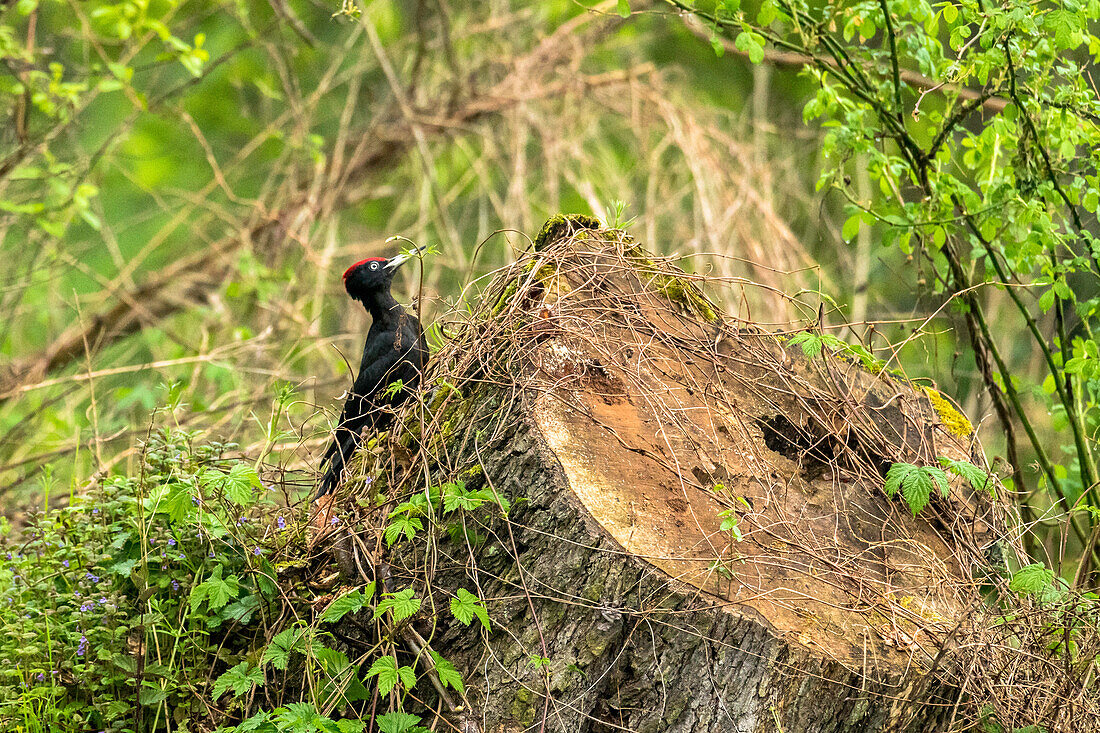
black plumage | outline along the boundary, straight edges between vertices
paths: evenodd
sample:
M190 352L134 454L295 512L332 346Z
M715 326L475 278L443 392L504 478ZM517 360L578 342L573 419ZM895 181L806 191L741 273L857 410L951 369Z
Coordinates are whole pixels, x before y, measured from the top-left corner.
M365 342L359 371L344 406L333 440L321 461L326 470L319 483L317 493L318 498L332 492L339 483L346 462L360 443L364 430L376 431L384 428L392 418L393 408L405 401L419 385L422 370L428 354L426 342L418 319L396 301L390 291L393 276L397 269L411 258L411 254L402 254L392 258L369 258L356 263L344 272L345 287L350 297L360 301L372 316L372 323ZM402 389L392 390L390 386L399 381Z

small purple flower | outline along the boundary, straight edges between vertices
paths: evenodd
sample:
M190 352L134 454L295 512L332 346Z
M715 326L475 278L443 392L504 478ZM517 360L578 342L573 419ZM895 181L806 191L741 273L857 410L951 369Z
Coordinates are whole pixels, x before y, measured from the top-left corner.
M89 580L94 584L100 583L100 578L89 571L90 572L86 572L85 578Z
M209 558L215 558L215 553L212 549L209 553Z
M172 547L177 544L175 539L174 538L170 538L167 542L168 547Z
M83 603L80 607L80 612L86 612L91 611L94 607L94 603L90 600Z
M11 552L8 552L6 555L7 560L9 560L9 561L13 559L13 556Z
M166 570L167 569L167 565L162 565L161 568L162 570Z
M259 547L255 547L253 551L253 554L257 556L262 555L262 549Z
M102 597L97 600L98 604L102 605L106 604L107 600L105 597Z
M199 506L199 502L200 503L198 498L192 495L191 499L194 506Z
M81 593L78 591L74 591L73 595L74 595L75 598L79 598L81 597Z
M330 525L335 526L340 522L339 517L333 516L330 521Z
M171 584L173 591L178 591L180 587L180 585L177 580L172 579Z
M76 652L77 656L84 656L87 651L88 643L86 636L82 634Z
M94 508L91 513L94 515L99 514L99 510L100 511L98 508Z
M45 679L45 674L41 672L37 674L36 679L40 682L44 681Z
M69 568L70 566L70 560L66 559L62 561L62 563L65 568Z
M284 518L281 516L277 518L277 525L280 530L286 529L286 523Z

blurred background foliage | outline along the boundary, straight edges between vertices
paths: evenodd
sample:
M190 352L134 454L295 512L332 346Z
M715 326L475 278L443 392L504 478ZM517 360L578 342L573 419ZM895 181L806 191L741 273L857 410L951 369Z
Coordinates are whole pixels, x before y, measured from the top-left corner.
M865 339L871 322L879 337L904 347L895 361L912 376L932 377L973 419L992 454L999 450L998 434L965 340L956 343L955 316L920 280L922 272L900 249L876 246L876 227L863 226L848 244L842 236L845 201L827 187L818 190L823 130L803 121L803 106L818 87L790 64L756 64L665 4L633 3L625 19L621 2L416 0L343 4L311 0L17 0L0 9L0 308L0 481L8 513L41 501L44 481L55 499L88 486L103 471L129 468L153 423L202 429L254 456L266 448L307 487L369 318L344 295L339 273L365 256L391 255L410 242L433 245L437 253L406 273L395 289L418 304L426 324L439 321L533 238L546 217L559 212L589 213L628 229L652 251L681 257L684 268L725 280L708 291L734 315L779 331L804 328L824 313L825 326L854 325L840 336ZM1004 346L1019 373L1038 373L1037 357L1023 340ZM271 402L289 389L294 397L272 425ZM986 294L992 322L1007 307L997 293ZM852 187L862 191L872 184L857 171Z

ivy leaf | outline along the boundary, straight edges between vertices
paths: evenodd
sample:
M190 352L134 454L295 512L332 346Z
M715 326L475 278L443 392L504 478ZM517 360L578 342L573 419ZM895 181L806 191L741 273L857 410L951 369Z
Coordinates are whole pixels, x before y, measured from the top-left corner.
M251 666L248 662L242 662L221 675L213 684L213 700L217 701L225 692L232 690L235 697L240 697L250 691L254 686L264 684L263 668Z
M1021 568L1015 572L1009 584L1010 590L1028 595L1034 595L1041 592L1050 587L1054 579L1054 572L1042 564L1036 563Z

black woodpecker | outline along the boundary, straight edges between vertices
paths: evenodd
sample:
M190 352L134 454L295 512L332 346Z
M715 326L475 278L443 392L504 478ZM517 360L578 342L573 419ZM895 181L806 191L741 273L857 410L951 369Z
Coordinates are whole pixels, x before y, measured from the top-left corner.
M373 320L365 342L359 371L346 401L332 443L321 461L326 470L318 485L317 498L332 492L339 483L346 462L360 443L364 429L376 431L384 428L392 418L392 409L404 401L418 387L428 350L419 321L393 298L390 291L393 275L414 254L404 253L391 258L368 258L354 264L345 271L343 277L346 290L350 297L363 303ZM402 386L398 391L387 388L398 380Z

